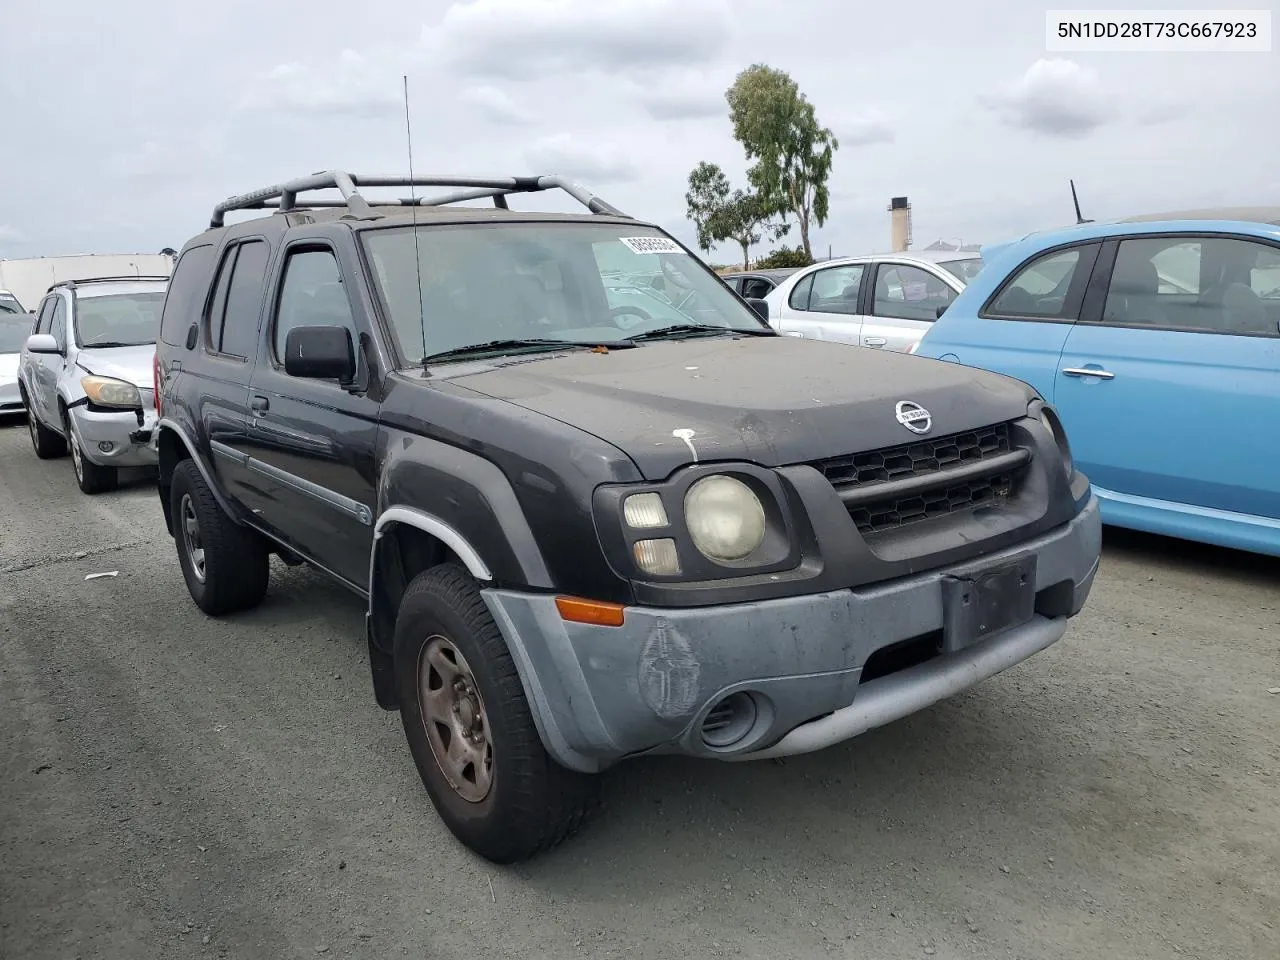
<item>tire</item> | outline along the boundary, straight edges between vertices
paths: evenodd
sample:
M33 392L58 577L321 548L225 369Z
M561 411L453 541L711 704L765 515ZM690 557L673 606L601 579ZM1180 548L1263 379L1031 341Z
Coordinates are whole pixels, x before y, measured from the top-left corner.
M116 489L118 482L118 473L115 467L98 465L89 460L83 453L83 448L75 434L69 415L64 410L63 421L67 447L71 455L73 470L78 486L82 493L92 495Z
M184 578L194 603L207 615L219 616L252 608L258 605L266 594L269 578L269 553L263 539L253 531L234 522L221 508L192 460L187 458L179 463L173 474L170 494L175 544Z
M420 574L407 586L395 626L395 670L403 725L413 759L434 807L454 836L468 848L491 862L510 865L552 848L577 831L599 805L598 779L559 766L546 752L535 725L513 659L472 578L456 564L444 564ZM482 783L484 773L474 761L470 773L437 757L437 750L446 755L445 742L457 742L474 757L489 757L487 790ZM424 692L447 674L435 665L443 662L459 670L464 692L447 694L448 683L441 684L442 696L435 711ZM478 747L459 732L478 714L484 746ZM457 727L430 717L453 716ZM448 701L460 708L439 710ZM427 683L419 683L420 669Z
M67 451L66 443L63 438L43 425L29 403L27 409L28 428L35 454L40 459L54 459L65 455Z

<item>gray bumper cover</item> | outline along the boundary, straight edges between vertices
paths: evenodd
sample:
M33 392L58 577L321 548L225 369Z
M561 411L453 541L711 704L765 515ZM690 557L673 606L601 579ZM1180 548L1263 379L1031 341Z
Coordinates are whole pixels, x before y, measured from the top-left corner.
M912 667L860 684L863 667L877 650L943 628L943 569L868 587L723 607L679 609L628 607L621 627L601 627L563 621L552 596L488 589L482 593L513 654L545 746L560 764L587 772L599 771L627 756L645 753L679 753L729 760L784 756L821 749L905 716L970 687L1057 642L1089 594L1099 561L1101 532L1097 501L1094 497L1070 525L982 559L993 562L1028 552L1036 554L1036 590L1067 587L1070 598L1064 616L1034 616L1029 622ZM748 691L757 699L756 719L748 734L728 748L708 747L701 736L702 722L717 703L735 691Z

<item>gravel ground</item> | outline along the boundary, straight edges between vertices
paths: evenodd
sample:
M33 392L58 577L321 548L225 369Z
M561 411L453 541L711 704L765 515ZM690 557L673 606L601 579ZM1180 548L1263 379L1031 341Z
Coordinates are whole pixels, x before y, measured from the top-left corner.
M205 618L189 600L148 478L94 499L76 491L69 461L36 461L21 422L0 427L0 956L7 958L541 958L588 957L1147 958L1267 958L1280 957L1280 694L1280 564L1254 557L1110 531L1093 600L1061 644L972 691L845 745L785 763L719 765L669 758L632 762L606 775L607 810L580 836L533 863L499 870L462 850L435 817L405 749L397 718L372 703L358 602L314 573L277 567L262 608L221 622Z

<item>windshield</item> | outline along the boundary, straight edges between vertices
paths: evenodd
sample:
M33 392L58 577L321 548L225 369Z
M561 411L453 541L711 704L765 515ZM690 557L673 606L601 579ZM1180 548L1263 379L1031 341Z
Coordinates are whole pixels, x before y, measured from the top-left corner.
M33 318L30 314L21 313L17 314L0 312L0 354L20 353L27 338L30 334L33 327Z
M75 319L76 341L81 348L148 345L156 342L165 292L157 291L77 297Z
M403 353L414 360L464 347L504 340L554 340L589 345L612 342L676 325L690 325L714 330L759 332L769 328L714 275L676 243L653 228L609 224L549 223L418 227L416 262L413 226L365 231L363 242Z
M970 282L976 277L983 267L983 262L980 258L976 257L942 262L939 265L966 284Z
M9 294L5 293L0 293L0 315L7 314L21 314L26 312L16 298Z

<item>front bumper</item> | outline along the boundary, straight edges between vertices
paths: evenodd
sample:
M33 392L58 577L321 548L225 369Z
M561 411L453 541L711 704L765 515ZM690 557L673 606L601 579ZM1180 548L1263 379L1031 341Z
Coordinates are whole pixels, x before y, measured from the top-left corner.
M155 429L157 417L154 409L144 409L141 425L136 411L126 410L107 412L90 411L83 404L69 408L74 430L81 441L82 452L85 458L100 466L128 467L142 467L155 465L159 460L150 442Z
M944 580L958 571L948 567L865 587L766 601L683 609L628 607L621 627L593 626L563 621L551 596L492 589L482 593L515 658L543 743L559 764L592 773L636 754L669 753L738 760L783 756L821 749L919 710L968 688L1058 641L1088 598L1100 559L1101 531L1097 499L1091 495L1085 507L1071 522L1044 535L981 558L980 563L997 563L1027 554L1035 555L1035 613L1020 625L892 672L883 660L909 641L917 650L942 635L946 620ZM734 692L750 695L749 728L729 746L712 746L703 733L708 716ZM877 677L863 682L863 671L878 651Z

